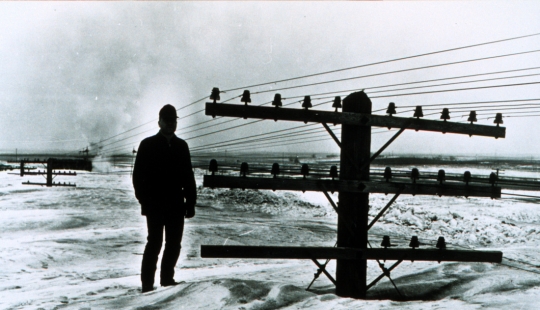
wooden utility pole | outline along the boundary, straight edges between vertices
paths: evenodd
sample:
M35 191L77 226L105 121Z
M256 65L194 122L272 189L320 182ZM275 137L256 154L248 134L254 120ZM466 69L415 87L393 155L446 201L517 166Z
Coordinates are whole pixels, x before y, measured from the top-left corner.
M380 248L371 248L368 239L368 231L388 209L400 194L500 198L501 188L486 179L471 179L470 173L465 172L463 180L445 180L444 170L440 170L436 180L420 179L416 168L407 176L392 176L390 167L381 175L370 177L370 163L380 154L406 129L501 138L505 138L505 127L460 123L444 121L422 119L421 107L417 107L414 117L394 117L395 112L389 108L386 116L372 115L372 102L364 92L352 93L343 100L343 113L334 112L309 110L311 100L306 96L302 109L282 108L277 104L273 107L222 104L215 103L219 99L212 91L214 102L206 104L206 115L293 121L321 123L341 149L339 179L336 166L326 178L310 179L304 174L303 178L251 177L216 176L217 162L210 166L213 175L204 175L203 186L213 188L269 189L276 190L322 191L338 214L337 248L318 247L236 246L201 245L201 257L242 258L311 259L316 265L336 286L336 294L343 297L366 298L366 292L382 278L387 277L395 284L390 277L390 272L404 260L487 262L502 262L502 251L464 251L447 248L443 237L439 238L436 249L419 249L418 236L412 236L410 248L403 249L390 249L389 237L385 236L387 244ZM397 128L397 133L371 156L371 126ZM368 225L369 193L391 193L396 194ZM383 274L367 285L367 259L376 260L398 260L387 269L380 263ZM319 263L316 259L337 259L335 280L325 269L326 264ZM329 124L342 124L341 142L328 125ZM339 206L332 199L327 191L339 191Z
M70 187L74 187L77 185L69 183L65 183L53 182L53 176L59 176L57 175L68 176L77 176L76 172L59 172L53 170L56 165L76 165L77 163L68 162L52 158L50 158L46 161L34 160L35 161L25 160L20 161L20 176L29 175L45 175L46 179L46 183L39 183L27 181L22 183L24 185L39 185L48 187L59 186ZM40 171L34 172L25 170L25 164L28 163L47 164L45 172Z
M367 227L368 223L369 193L340 192L339 196L337 246L342 247L360 249L367 249L368 241L368 232ZM343 125L342 129L341 146L340 171L339 180L354 180L369 181L369 165L371 138L371 126ZM365 298L366 286L367 260L363 258L355 260L349 260L337 259L336 274L336 294L340 296L358 298ZM343 112L371 114L372 103L365 93L359 92L350 95L343 100ZM349 225L350 221L357 225Z

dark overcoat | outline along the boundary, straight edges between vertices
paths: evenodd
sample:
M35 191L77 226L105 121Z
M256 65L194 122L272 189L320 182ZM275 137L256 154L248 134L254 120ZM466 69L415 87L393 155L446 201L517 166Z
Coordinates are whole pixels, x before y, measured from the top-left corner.
M142 215L161 214L165 212L184 212L188 208L193 208L196 202L196 185L194 177L188 145L185 141L173 135L169 142L163 134L159 133L143 140L138 149L133 172L133 184L135 191L135 195L141 205Z

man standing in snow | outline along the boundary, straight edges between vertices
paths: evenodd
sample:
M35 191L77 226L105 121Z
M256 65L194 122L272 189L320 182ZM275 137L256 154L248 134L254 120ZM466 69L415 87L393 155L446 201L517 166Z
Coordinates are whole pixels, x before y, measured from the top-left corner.
M146 216L148 232L147 243L143 255L141 271L142 293L154 290L154 281L158 258L163 243L163 233L165 229L165 247L161 263L160 282L161 286L169 286L179 284L174 279L174 269L179 257L184 224L184 218L191 218L195 215L196 187L188 146L186 142L175 135L177 124L177 116L176 109L171 105L166 105L160 110L158 123L160 130L156 135L146 138L140 143L135 162L133 173L133 183L136 197L141 205L142 215Z

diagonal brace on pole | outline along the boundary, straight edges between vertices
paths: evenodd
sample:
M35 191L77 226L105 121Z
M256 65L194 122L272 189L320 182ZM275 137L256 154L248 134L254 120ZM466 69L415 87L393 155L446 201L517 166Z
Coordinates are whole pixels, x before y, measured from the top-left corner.
M338 145L341 149L341 143L337 137L329 127L326 123L323 122L322 124L324 127L328 132L334 140Z
M404 259L400 259L389 268L386 269L384 273L379 276L368 285L367 284L366 290L368 290L381 280L384 277L388 274L388 276L390 271L391 271L399 265L403 260Z
M322 124L334 140L338 145L341 149L341 143L337 137L329 127L326 123L322 122ZM352 156L349 153L342 149L342 152L345 156L356 169L357 171L361 171L359 169L359 167L355 161L354 161Z
M323 190L323 192L324 194L332 206L334 208L335 212L339 214L337 205L336 204L333 200L331 196L328 193L326 189ZM323 187L324 188L324 184Z
M328 263L329 263L331 259L330 258L325 261L325 263L321 266L324 268L320 268L316 270L318 271L314 274L314 278L313 279L309 285L306 289L306 291L309 291L310 288L320 275L326 267ZM335 247L337 247L337 241L334 246Z
M398 264L404 260L402 259L401 259L395 264L389 268L385 268L383 263L381 263L377 258L376 260L380 268L383 272L384 273L380 276L368 286L366 287L366 291L373 285L375 285L382 277L387 276L390 281L402 299L403 297L397 286L393 280L390 275L390 271L398 265L400 265ZM370 248L372 248L371 244L368 240L368 244Z
M403 127L387 142L375 153L372 155L368 162L364 163L364 165L360 168L363 169L368 165L372 163L374 159L380 155L399 135L407 128Z
M368 231L389 208L395 201L398 198L400 194L403 189L401 187L394 196L387 204L370 223L367 228Z
M326 189L323 190L323 192L329 201L336 212L338 214L339 214L337 205L335 203L328 193ZM355 233L352 227L351 228L351 224L353 225L355 224L351 222L353 221L345 221L345 225L351 234L352 237L353 235L354 237ZM323 187L324 188L324 184Z
M316 259L312 259L312 261L316 264L320 271L322 271L330 280L335 286L336 284L336 280L327 272L325 268L326 267L326 263L325 265L321 265Z

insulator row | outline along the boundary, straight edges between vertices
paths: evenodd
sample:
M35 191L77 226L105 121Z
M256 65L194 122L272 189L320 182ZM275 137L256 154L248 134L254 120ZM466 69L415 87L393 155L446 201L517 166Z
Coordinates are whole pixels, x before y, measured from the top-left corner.
M219 92L220 94L220 88L214 87L211 92L210 99L215 103L220 100ZM244 90L240 100L242 102L246 105L251 102L250 94L250 90ZM280 93L276 93L271 104L277 108L282 106L282 98ZM302 102L302 108L307 110L312 107L311 98L310 96L305 96ZM396 106L394 102L390 102L386 111L386 113L390 116L397 114L396 110ZM335 112L338 112L338 108L342 108L342 101L340 96L336 96L333 103L332 107L335 108ZM443 108L440 118L445 122L450 119L450 112L448 108ZM416 106L413 116L417 118L424 117L422 106ZM502 113L496 113L495 119L493 123L498 126L503 123L502 117L503 119ZM477 117L476 111L471 111L468 120L472 124L477 121Z
M417 183L415 182L420 178L420 174L418 168L413 168L410 173L410 177L413 183ZM442 185L445 180L446 182L446 174L444 169L439 169L437 176L437 181ZM393 176L392 172L391 167L386 167L383 173L383 178L388 182ZM489 177L489 182L493 187L498 181L498 176L496 173L492 172ZM471 171L465 171L463 175L463 181L468 185L472 178Z
M390 102L386 111L389 116L393 116L393 114L397 114L396 110L396 106L394 102ZM450 112L448 108L443 108L440 118L441 119L446 122L446 120L450 119ZM413 117L419 118L424 116L421 106L416 106ZM476 111L471 111L467 120L472 124L477 121L477 117ZM503 124L502 113L496 113L495 119L493 123L499 127L499 124Z
M414 185L420 178L420 173L418 168L413 168L408 176ZM269 173L275 178L282 173L279 163L273 163ZM218 171L218 164L216 159L211 159L208 168L209 172L213 175ZM240 177L246 177L249 173L249 166L247 162L242 162L240 168ZM332 165L330 168L329 173L325 176L330 177L334 180L339 177L338 173L338 169L336 165ZM383 174L383 178L388 182L394 177L391 167L385 167ZM305 180L309 174L310 176L310 168L308 164L301 164L300 173ZM437 174L436 178L441 186L446 180L446 174L444 169L440 169ZM497 173L491 172L488 182L493 186L495 186L499 180ZM471 171L465 171L462 180L468 186L472 179ZM255 172L261 172L260 168L259 170ZM261 171L269 171L264 169ZM68 174L66 173L58 173L61 174Z
M391 244L389 236L385 235L380 245L381 247L386 248L391 247L396 245L392 244ZM444 237L440 236L442 237L439 237L436 244L436 248L440 249L441 250L445 250L446 248L446 243ZM421 247L417 236L412 236L409 245L413 249Z
M218 164L216 159L211 159L209 164L208 169L214 176L218 170ZM249 172L249 166L247 162L242 162L240 168L240 177L246 177ZM281 174L279 163L273 163L272 167L270 172L275 179L280 172ZM310 174L310 169L308 164L302 164L300 172L304 179ZM338 177L338 171L337 166L333 165L330 169L328 176L333 180Z

